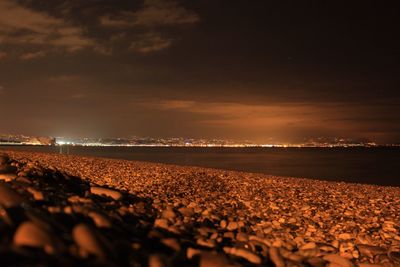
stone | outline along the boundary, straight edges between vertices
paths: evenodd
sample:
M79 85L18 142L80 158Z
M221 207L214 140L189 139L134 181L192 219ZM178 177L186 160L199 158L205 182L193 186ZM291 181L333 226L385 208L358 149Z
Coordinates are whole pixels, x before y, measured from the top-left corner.
M119 200L122 198L122 194L120 192L110 189L102 187L94 186L95 187L91 187L90 190L91 193L97 195L103 195L111 198L115 200Z
M238 229L238 223L236 222L230 221L227 226L228 227L226 227L228 231L233 231L237 229Z
M12 189L8 187L8 186L4 184L0 184L0 205L5 206L3 207L9 208L13 207L18 206L23 203L23 200L21 196L16 192Z
M28 221L21 224L17 229L14 235L13 241L16 246L26 246L31 247L40 248L44 249L47 253L51 254L55 252L55 244L54 240L52 236L49 232L32 222Z
M172 209L173 208L167 208L167 209L163 211L161 217L165 219L172 220L176 218L176 214L175 213Z
M376 246L375 246L360 244L356 246L358 247L357 248L361 254L362 255L369 258L373 258L374 256L378 254L382 254L386 253L386 249Z
M9 182L15 180L18 176L15 174L8 173L6 174L0 174L0 180L7 182Z
M280 253L278 248L276 247L270 247L269 252L270 257L271 261L275 264L276 267L284 267L286 266L283 258Z
M150 267L164 267L168 266L167 261L165 257L165 256L157 254L152 254L149 256L148 265Z
M104 246L100 240L100 238L97 233L93 232L95 231L86 224L78 224L73 228L72 235L75 242L83 252L82 254L85 255L86 253L97 256L99 259L104 260L108 257Z
M44 200L44 196L42 192L32 187L28 187L30 188L27 188L27 191L32 194L33 198L37 201L42 201Z
M338 235L338 239L341 240L348 240L352 239L352 238L351 234L347 233L342 233Z
M190 247L188 247L186 251L186 257L189 259L191 259L196 256L201 254L201 250Z
M88 213L88 215L93 221L98 228L110 228L112 225L109 219L105 216L104 215L97 212L92 211Z
M173 238L165 238L161 240L161 243L175 251L178 252L181 250L181 247L177 239Z
M354 267L353 263L347 259L340 256L341 255L334 254L324 255L323 259L331 263L331 264L335 264L342 267Z
M189 217L193 216L194 213L194 209L192 208L183 207L177 210L185 217Z
M254 253L246 249L242 248L228 247L224 247L223 249L225 253L229 254L246 259L248 261L254 264L261 264L262 261L260 257Z
M169 222L165 219L156 219L154 223L154 226L160 228L167 229L169 228L168 223Z

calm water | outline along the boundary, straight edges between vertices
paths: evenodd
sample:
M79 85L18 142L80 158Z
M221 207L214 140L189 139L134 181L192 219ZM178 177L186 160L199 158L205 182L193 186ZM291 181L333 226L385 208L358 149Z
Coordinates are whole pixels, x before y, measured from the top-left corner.
M344 181L375 184L400 186L400 148L336 148L332 149L310 148L193 148L166 148L152 147L119 148L111 147L69 147L70 154L133 160L156 162L173 164L198 166L261 173L284 176L303 177L336 181ZM60 147L33 147L0 147L0 149L10 149L59 153ZM68 150L64 147L64 153Z

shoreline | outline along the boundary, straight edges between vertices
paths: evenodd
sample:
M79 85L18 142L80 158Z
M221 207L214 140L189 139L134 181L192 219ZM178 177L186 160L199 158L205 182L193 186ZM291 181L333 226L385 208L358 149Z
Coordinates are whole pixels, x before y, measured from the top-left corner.
M324 266L329 263L336 263L342 266L351 266L362 263L386 263L385 267L400 264L400 187L371 185L324 181L302 178L278 177L269 175L195 167L182 166L123 160L30 152L3 151L19 164L37 165L46 170L62 172L69 176L83 178L82 183L103 187L105 186L134 198L146 199L151 206L150 230L146 234L157 232L155 240L169 247L179 248L174 257L167 256L161 249L162 261L182 262L184 266L192 266L211 259L248 266L260 264L293 264L290 266ZM174 241L164 241L169 235L173 235ZM130 203L124 212L129 213L130 207L136 203ZM119 211L125 204L117 202ZM84 197L94 201L90 194ZM147 255L149 262L152 255Z

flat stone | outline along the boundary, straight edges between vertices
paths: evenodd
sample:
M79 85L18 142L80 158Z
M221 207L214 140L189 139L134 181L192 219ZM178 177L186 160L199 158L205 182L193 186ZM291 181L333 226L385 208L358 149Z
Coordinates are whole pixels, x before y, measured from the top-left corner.
M95 186L90 188L90 192L93 194L100 195L104 195L108 197L110 197L115 200L118 200L122 198L122 194L120 192L110 189L102 187L99 187Z
M25 222L20 225L17 229L13 237L13 241L16 246L24 246L40 248L44 249L47 253L52 254L55 250L55 243L53 238L51 234L44 229L40 227L34 223L29 221L30 222Z
M19 194L9 187L4 184L0 184L0 205L2 205L7 208L18 206L23 203L23 199L22 198Z
M73 238L75 242L80 248L84 252L93 255L97 256L98 258L103 260L107 258L107 254L105 249L99 237L88 225L84 224L79 224L74 227L72 232Z

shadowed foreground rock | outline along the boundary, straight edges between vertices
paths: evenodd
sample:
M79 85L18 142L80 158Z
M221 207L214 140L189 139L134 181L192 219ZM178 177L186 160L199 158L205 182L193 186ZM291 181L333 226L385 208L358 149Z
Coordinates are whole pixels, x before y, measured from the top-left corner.
M198 168L51 154L27 153L8 151L9 156L0 156L0 248L1 266L235 266L400 266L400 188L337 183Z

